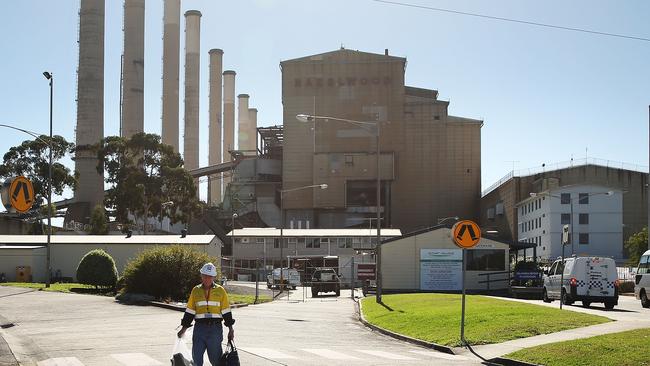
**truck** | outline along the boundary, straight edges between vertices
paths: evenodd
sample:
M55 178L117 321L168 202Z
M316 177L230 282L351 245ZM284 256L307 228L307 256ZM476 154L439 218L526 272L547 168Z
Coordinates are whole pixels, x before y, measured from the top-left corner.
M274 268L271 272L267 277L267 288L271 289L274 288L284 288L289 287L294 290L300 285L300 276L299 272L295 269L291 268Z
M311 286L312 297L317 297L320 292L334 292L336 296L340 296L340 280L338 275L334 268L316 268L312 275L312 288Z

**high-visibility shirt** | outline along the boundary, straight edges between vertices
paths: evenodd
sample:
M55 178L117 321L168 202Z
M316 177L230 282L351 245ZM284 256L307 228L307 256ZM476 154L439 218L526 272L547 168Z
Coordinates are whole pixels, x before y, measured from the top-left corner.
M213 283L211 288L206 291L201 284L194 287L192 290L188 300L187 305L181 324L189 327L194 319L198 321L209 320L223 320L226 326L231 326L234 322L231 312L227 293L223 287Z

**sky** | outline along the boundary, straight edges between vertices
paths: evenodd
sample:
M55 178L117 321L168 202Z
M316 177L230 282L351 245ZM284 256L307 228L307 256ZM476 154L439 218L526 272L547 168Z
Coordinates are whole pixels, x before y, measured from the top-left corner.
M224 69L237 70L236 93L250 94L250 107L259 109L258 124L262 126L281 124L282 113L280 61L343 48L382 54L387 47L391 55L407 57L406 85L438 90L440 99L450 101L449 114L483 120L481 147L482 155L482 188L488 187L513 169L522 169L587 157L636 164L647 170L650 91L650 42L576 32L400 6L368 0L246 0L232 1L184 0L181 13L193 9L201 11L201 56L200 165L207 166L208 106L208 51L213 48L224 49ZM0 122L47 134L49 119L49 88L42 71L54 73L54 132L73 142L76 119L76 69L78 65L78 0L1 0L0 5ZM489 1L403 0L404 3L646 38L650 38L650 2L642 0L616 1L547 1L493 0ZM145 132L160 134L163 0L147 0L145 34ZM120 59L123 47L122 1L106 0L105 51L105 136L119 134ZM2 154L30 136L3 128L0 149ZM181 135L183 109L180 105ZM182 20L181 46L184 50ZM183 76L181 65L181 100ZM202 198L206 197L204 184Z

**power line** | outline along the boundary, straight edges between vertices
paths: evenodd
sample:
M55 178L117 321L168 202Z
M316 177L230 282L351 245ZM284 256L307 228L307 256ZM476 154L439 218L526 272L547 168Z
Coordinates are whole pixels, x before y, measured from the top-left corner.
M612 33L596 31L586 29L562 26L528 21L494 16L487 15L453 10L406 3L384 0L371 0L380 3L408 7L428 10L470 16L489 19L537 26L585 33L622 38L641 41L650 42L650 38L641 37Z

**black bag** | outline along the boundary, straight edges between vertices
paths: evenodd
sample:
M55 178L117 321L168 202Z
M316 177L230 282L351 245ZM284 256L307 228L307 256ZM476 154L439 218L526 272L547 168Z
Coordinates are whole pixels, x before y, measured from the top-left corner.
M220 366L240 366L240 363L237 350L235 346L233 341L229 341L224 351L220 360Z

